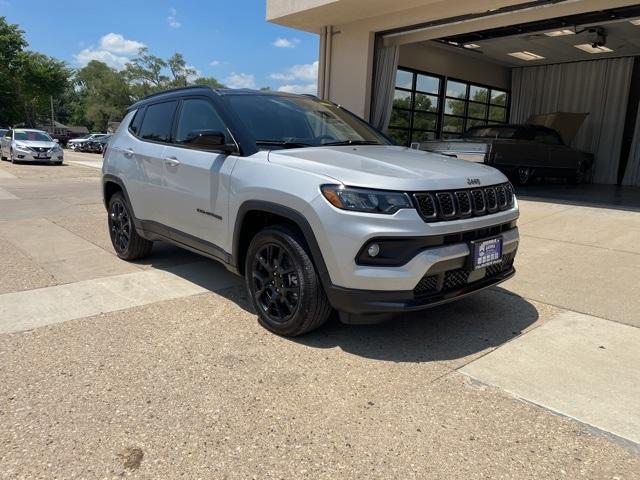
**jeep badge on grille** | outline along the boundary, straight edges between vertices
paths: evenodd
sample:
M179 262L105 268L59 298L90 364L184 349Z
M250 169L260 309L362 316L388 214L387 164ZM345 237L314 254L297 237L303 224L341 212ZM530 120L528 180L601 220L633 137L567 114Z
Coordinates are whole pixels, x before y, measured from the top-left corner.
M480 179L476 178L471 178L467 177L466 180L468 185L479 185L481 184Z

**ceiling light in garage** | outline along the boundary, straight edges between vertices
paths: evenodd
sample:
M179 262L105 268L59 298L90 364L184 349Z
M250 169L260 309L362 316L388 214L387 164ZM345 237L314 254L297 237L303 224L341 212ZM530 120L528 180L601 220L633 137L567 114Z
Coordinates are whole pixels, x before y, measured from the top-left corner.
M640 26L640 18L632 20L630 20L630 23L637 26Z
M467 44L463 45L465 47L463 48L472 49L480 48L480 45L472 43Z
M568 29L561 29L563 30L558 30L549 32L545 32L545 35L551 37L555 37L575 34L576 33L572 30Z
M613 50L605 46L596 46L586 43L588 44L584 44L574 45L575 47L588 53L594 54L601 53L613 52Z
M520 52L515 52L507 54L509 55L516 58L527 61L543 59L546 58L542 56L531 52L526 51L522 51Z

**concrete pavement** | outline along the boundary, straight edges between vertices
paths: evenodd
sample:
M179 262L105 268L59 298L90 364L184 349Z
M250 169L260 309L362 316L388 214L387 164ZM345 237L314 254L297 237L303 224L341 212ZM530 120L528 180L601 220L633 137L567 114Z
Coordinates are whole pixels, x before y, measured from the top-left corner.
M638 388L638 298L635 277L640 269L640 252L631 240L640 229L640 213L522 200L521 244L515 278L500 287L461 301L375 327L347 327L333 321L320 331L293 341L272 336L257 325L238 280L215 263L168 245L157 244L150 259L132 264L119 261L111 252L99 190L99 156L66 154L67 167L0 164L0 385L0 478L107 478L128 474L137 478L301 478L640 478ZM139 468L126 468L124 458L137 448L143 454Z

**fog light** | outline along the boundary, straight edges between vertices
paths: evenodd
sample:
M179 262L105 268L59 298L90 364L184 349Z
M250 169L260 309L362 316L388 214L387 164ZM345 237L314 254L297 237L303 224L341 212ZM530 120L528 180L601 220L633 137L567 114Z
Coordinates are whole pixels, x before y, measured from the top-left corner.
M369 256L371 257L375 257L379 254L380 250L380 248L378 244L374 243L369 246L367 251Z

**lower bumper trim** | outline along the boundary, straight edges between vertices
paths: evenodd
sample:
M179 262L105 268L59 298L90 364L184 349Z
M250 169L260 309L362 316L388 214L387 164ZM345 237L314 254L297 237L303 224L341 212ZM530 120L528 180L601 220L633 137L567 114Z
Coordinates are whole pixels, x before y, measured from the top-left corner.
M358 315L394 314L425 309L453 301L503 282L515 275L515 268L511 268L498 274L463 286L459 288L427 296L416 297L413 291L382 291L350 289L336 286L332 286L325 290L332 307L339 311L347 314Z

